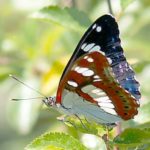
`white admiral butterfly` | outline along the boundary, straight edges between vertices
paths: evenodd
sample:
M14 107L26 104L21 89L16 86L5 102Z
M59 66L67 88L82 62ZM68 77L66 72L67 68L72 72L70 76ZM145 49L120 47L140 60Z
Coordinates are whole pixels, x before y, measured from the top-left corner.
M139 106L139 100L141 96L139 90L139 84L135 78L135 73L129 65L123 53L123 50L120 44L119 31L118 26L114 18L110 15L104 15L96 20L89 28L85 33L76 48L61 77L56 97L50 97L42 101L48 106L52 106L56 108L66 114L71 115L76 115L78 116L83 115L85 118L94 120L98 123L110 125L118 121L122 120L128 120L134 117L138 113L137 109Z

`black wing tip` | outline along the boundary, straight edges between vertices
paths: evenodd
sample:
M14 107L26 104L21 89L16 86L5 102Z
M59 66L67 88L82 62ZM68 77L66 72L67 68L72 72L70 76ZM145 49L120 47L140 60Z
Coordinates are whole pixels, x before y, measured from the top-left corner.
M101 16L94 22L102 22L106 21L115 22L116 24L116 20L115 17L111 14L105 14Z
M114 16L113 15L108 13L109 14L105 14L102 16L100 17L110 18L114 18Z
M104 15L100 17L93 23L91 27L95 24L100 25L101 25L104 30L102 31L105 32L107 34L111 34L112 36L117 35L119 35L119 28L116 20L115 17L110 14L104 14Z

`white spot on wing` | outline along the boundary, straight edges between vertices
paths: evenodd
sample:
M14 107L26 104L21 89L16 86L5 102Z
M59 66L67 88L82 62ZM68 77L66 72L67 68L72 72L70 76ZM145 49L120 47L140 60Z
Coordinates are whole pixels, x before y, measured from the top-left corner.
M120 70L122 67L121 63L119 66Z
M92 89L92 93L98 93L103 91L99 89L94 89L93 91Z
M116 115L117 115L116 111L113 109L109 108L101 107L103 110L111 114Z
M97 26L96 31L99 32L102 30L101 26Z
M89 62L93 62L95 61L91 58L88 58L87 61Z
M94 99L98 102L107 102L109 101L112 102L110 101L108 96L104 96L106 97L101 97Z
M105 92L101 92L97 93L97 95L102 96L107 96ZM111 102L110 99L109 101Z
M116 82L119 83L119 80L116 79ZM121 86L120 85L120 87L121 87Z
M104 102L100 103L102 102L99 102L98 105L102 107L111 108L115 108L113 104L112 103Z
M112 59L111 58L107 58L107 59L110 65L111 63L112 65Z
M96 43L93 43L89 44L85 47L83 49L85 52L89 51L95 44Z
M74 70L77 71L81 68L78 66L77 67L76 66Z
M95 23L92 27L92 29L95 29L96 28L96 24Z
M96 51L100 52L101 47L97 45L98 46L94 46L91 50L90 48L90 52L92 52Z
M85 56L84 59L87 59L88 57L89 56Z
M125 88L125 92L130 94L129 91L128 92Z
M106 93L104 92L103 91L103 90L97 88L95 89L94 89L90 92L96 95L92 96L95 100L99 102L100 98L100 95L102 100L102 97L107 97ZM104 101L106 102L111 102L111 101L107 99L107 100ZM90 93L90 95L91 95L91 94Z
M85 67L84 69L84 67L80 67L77 71L78 73L82 73L88 70L89 70L89 69Z
M124 63L125 67L128 67L128 64L126 63Z
M98 103L103 103L101 102L106 103L111 103L112 101L108 99L109 100L102 101L98 101Z
M81 47L81 49L84 49L87 44L88 43L84 43Z
M94 80L92 81L94 82L103 81L100 79L96 79Z
M138 100L136 101L139 106L140 104L140 102Z
M67 83L72 86L75 87L79 86L78 85L76 82L72 81L68 81Z
M101 78L97 75L96 75L92 78L97 79Z
M94 72L92 70L88 70L84 72L81 74L84 76L90 76L94 75Z

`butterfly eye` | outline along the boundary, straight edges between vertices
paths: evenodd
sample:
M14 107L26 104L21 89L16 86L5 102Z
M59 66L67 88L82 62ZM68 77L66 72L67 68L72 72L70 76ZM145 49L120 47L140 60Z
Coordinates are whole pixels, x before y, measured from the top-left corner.
M48 106L53 106L55 103L55 98L53 97L49 97L43 100L43 102Z

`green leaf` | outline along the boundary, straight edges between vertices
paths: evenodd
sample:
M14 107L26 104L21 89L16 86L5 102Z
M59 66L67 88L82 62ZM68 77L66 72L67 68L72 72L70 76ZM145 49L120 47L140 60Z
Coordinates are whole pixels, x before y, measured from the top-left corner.
M134 1L135 0L121 0L121 3L120 1L122 9L124 10L128 5Z
M59 148L51 145L51 146L44 147L44 150L65 150L63 148Z
M150 63L150 61L146 61L148 60L144 61L140 61L139 63L139 61L134 65L132 66L134 69L136 73L140 73L144 70L145 66L149 65Z
M32 143L28 145L25 149L26 150L48 150L52 147L54 147L55 150L87 150L79 141L71 136L64 133L52 133L48 132L50 133L46 133L33 141L32 142Z
M32 15L35 18L44 19L58 24L66 28L69 28L74 30L81 31L88 27L91 23L90 19L88 17L85 13L78 10L74 8L65 8L63 9L56 6L48 6L50 7L46 7L42 9L38 12Z
M65 123L66 124L70 127L72 127L77 130L84 133L93 134L99 136L101 136L105 134L107 130L108 132L108 130L111 131L112 129L112 127L108 127L100 124L98 124L93 121L92 122L87 120L83 117L79 118L75 116L68 116L62 119L63 118L61 118Z
M141 129L148 128L150 127L150 122L145 122L147 123L140 124L136 126L136 127Z
M120 146L127 147L132 147L139 146L145 144L150 143L150 128L139 129L137 128L129 128L127 129L115 138L114 137L114 141L115 145L119 146L122 147Z

